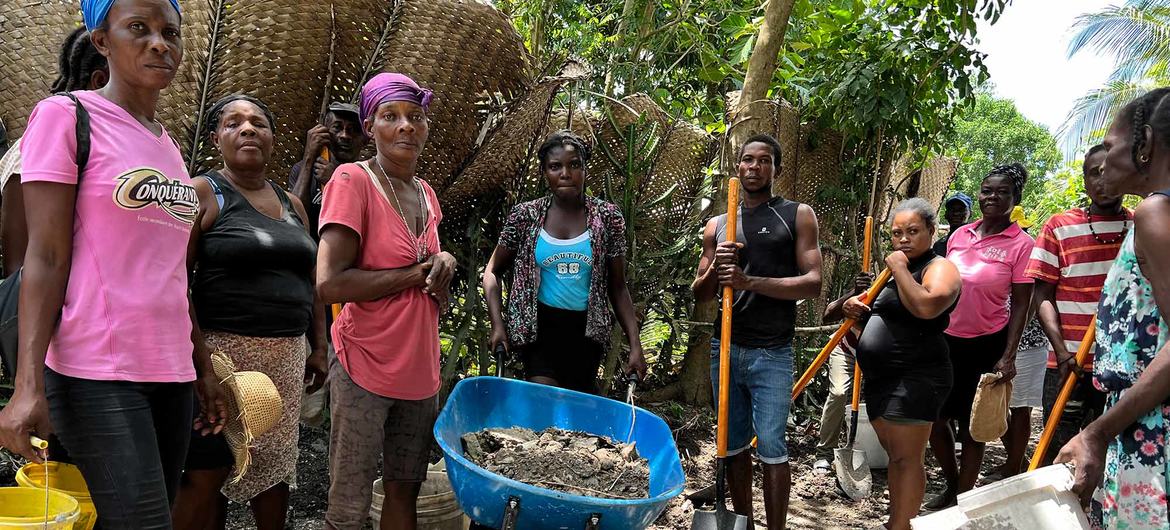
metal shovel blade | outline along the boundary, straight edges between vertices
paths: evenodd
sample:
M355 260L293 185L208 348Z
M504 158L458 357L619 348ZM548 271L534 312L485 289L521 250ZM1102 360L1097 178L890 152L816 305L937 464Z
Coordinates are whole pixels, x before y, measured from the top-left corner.
M715 510L698 510L694 513L691 530L750 530L749 522L747 517L733 512L726 509L725 505L717 505Z
M853 449L852 446L834 450L834 466L838 483L841 488L851 500L856 501L869 496L872 490L872 482L871 471L866 458L866 453L861 450Z

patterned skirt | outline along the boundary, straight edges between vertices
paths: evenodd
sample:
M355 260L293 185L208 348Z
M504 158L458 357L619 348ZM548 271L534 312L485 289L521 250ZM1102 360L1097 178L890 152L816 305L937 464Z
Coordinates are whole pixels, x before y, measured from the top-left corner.
M208 345L221 350L229 356L239 371L258 371L267 375L274 383L282 399L283 411L279 422L269 431L256 439L251 449L252 462L247 472L238 483L226 483L221 492L232 501L242 503L280 483L284 482L295 488L299 436L298 425L308 345L304 336L292 337L252 337L208 330L204 335Z

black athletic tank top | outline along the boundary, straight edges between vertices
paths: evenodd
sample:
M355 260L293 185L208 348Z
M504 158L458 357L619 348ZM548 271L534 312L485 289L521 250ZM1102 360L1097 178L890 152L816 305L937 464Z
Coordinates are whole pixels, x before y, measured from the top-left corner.
M911 314L902 302L895 282L890 280L871 306L872 311L865 325L857 351L858 360L862 365L863 374L872 371L893 371L936 367L949 363L949 357L943 333L949 325L949 315L954 309L957 301L939 315L931 319L922 319ZM925 254L910 261L908 268L916 282L921 283L926 268L935 260L945 259L928 250Z
M750 276L780 278L800 275L796 260L796 217L799 203L776 197L752 209L740 207L738 216L737 241L746 244L739 252L739 263L745 274ZM794 333L797 301L776 299L755 292L735 291L732 309L732 342L740 346L754 348L770 348L791 345ZM725 240L727 215L717 217L716 241ZM716 337L721 333L721 305L720 314L715 321ZM721 299L722 289L717 296Z
M285 193L272 183L283 209L282 219L277 220L260 213L217 171L204 174L222 200L218 217L210 229L202 234L198 246L197 266L192 285L193 301L201 328L257 337L287 337L305 334L311 323L314 298L314 282L311 276L316 261L316 246Z

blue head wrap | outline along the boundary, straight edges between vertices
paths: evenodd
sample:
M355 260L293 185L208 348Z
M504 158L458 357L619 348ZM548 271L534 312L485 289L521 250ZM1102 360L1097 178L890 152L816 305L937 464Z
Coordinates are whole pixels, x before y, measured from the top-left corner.
M89 31L93 31L102 25L106 18L110 9L116 0L81 0L81 8L85 25ZM182 11L177 0L170 0L171 6L181 15Z

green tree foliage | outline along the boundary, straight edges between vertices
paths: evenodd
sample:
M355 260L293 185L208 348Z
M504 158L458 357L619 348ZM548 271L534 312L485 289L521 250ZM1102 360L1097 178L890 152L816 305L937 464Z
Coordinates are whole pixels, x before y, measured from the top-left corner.
M1079 16L1073 28L1076 32L1069 46L1069 57L1087 49L1113 56L1117 65L1104 86L1093 90L1079 99L1058 132L1067 154L1099 142L1113 117L1122 106L1139 95L1155 87L1170 84L1170 0L1127 0L1121 5L1110 5L1097 12Z
M979 92L973 109L956 120L953 136L944 152L959 159L960 163L952 189L976 197L981 181L995 165L1016 162L1023 164L1028 171L1030 177L1025 193L1025 208L1033 197L1044 194L1046 175L1060 168L1061 157L1054 138L1044 126L1028 119L1021 114L1012 101L995 97L984 91Z

